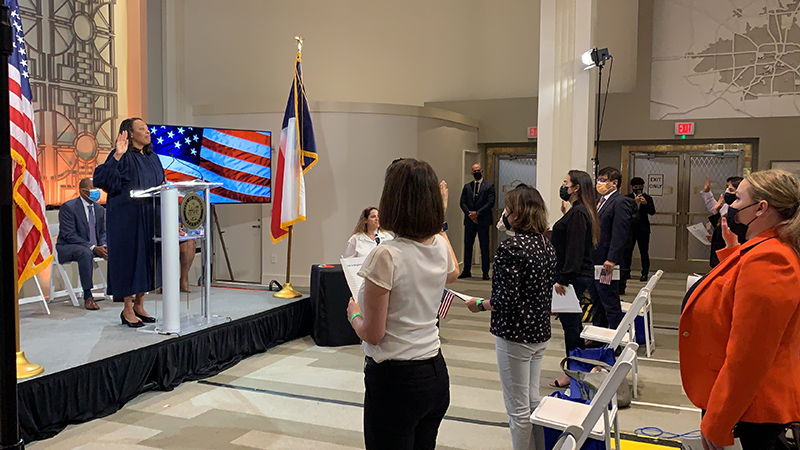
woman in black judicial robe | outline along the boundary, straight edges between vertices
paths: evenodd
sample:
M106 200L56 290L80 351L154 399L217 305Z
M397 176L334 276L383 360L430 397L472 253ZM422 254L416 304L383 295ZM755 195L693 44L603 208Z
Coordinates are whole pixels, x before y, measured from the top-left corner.
M152 149L150 134L147 124L141 118L129 118L122 122L115 148L104 163L96 168L94 174L94 185L104 190L109 195L106 206L108 253L108 293L116 298L124 298L124 308L120 317L122 323L132 327L140 327L156 321L143 308L144 293L155 289L157 283L155 271L155 248L153 239L155 232L155 212L152 198L132 199L129 191L149 188L162 184L165 180L164 170L157 155Z

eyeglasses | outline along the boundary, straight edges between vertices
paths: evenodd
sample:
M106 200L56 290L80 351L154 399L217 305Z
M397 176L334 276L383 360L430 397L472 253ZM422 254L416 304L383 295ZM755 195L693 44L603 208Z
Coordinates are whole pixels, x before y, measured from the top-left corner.
M597 179L598 184L599 183L607 183L610 181L606 178L601 178L603 177Z

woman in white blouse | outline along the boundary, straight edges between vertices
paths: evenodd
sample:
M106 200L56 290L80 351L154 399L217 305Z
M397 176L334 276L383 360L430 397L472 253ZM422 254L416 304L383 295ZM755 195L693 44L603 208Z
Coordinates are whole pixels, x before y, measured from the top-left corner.
M376 247L367 257L359 273L365 280L357 302L351 298L347 311L351 325L362 340L365 362L364 436L367 450L420 449L434 449L439 426L449 406L449 378L445 361L441 353L437 324L437 313L445 284L456 280L459 270L450 242L442 229L448 194L446 182L438 183L436 174L428 163L411 159L395 161L388 169L380 204L383 226L397 235L395 239Z
M393 236L380 228L378 208L374 207L366 207L360 215L359 219L351 237L349 238L344 257L358 257L367 256L378 244L393 239Z

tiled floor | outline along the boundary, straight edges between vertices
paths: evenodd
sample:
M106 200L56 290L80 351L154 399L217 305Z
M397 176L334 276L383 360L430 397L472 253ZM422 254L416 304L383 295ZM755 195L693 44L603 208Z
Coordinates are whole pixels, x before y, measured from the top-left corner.
M245 360L219 375L202 381L183 384L171 392L152 392L142 395L111 416L68 428L53 439L27 445L29 449L327 449L332 450L362 448L363 356L358 346L327 348L315 346L310 337L291 342ZM510 440L496 365L493 338L488 331L489 314L472 314L461 305L455 304L441 326L442 347L451 375L451 406L441 427L438 442L438 449L510 449ZM681 389L677 362L677 321L686 277L666 274L655 290L654 301L657 349L652 359L640 358L640 396L631 408L620 411L620 423L623 431L630 433L640 427L655 426L667 431L681 433L697 429L700 414L687 400ZM542 395L550 394L549 381L559 374L559 363L563 355L563 340L560 326L556 320L553 329L553 339L546 353L542 378ZM456 283L453 290L486 297L490 283L473 279ZM646 444L625 442L623 450L657 448ZM633 293L644 284L631 281L628 293Z

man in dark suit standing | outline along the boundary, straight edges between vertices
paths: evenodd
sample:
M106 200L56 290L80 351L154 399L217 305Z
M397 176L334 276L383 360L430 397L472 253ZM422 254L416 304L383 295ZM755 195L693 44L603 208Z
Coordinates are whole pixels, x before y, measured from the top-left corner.
M632 192L626 196L635 202L635 207L638 208L638 219L632 226L632 240L626 250L625 261L627 270L626 277L630 279L630 274L634 247L638 245L640 254L642 267L640 281L647 281L650 267L649 250L649 244L651 231L649 217L656 213L653 198L644 192L644 180L639 177L633 177L630 182Z
M592 258L595 265L602 265L604 274L612 275L614 266L623 261L625 247L629 237L632 212L631 207L627 199L619 193L621 182L621 174L617 168L607 167L600 170L595 184L599 195L598 206L598 216L600 224L600 239L597 246L592 252ZM594 280L589 289L592 300L593 318L593 325L615 329L623 318L621 309L619 293L619 280L604 281Z
M92 178L83 178L79 184L79 197L64 203L61 207L59 213L59 232L56 247L59 263L63 264L74 261L78 263L80 280L84 293L85 309L90 310L96 310L100 308L93 299L91 289L93 285L93 260L95 256L107 259L108 255L106 243L105 212L104 207L96 203L100 196L100 189L93 189Z
M481 263L484 280L489 280L489 231L493 223L492 209L495 203L496 194L493 184L483 179L481 164L473 164L472 171L474 181L464 185L461 196L460 205L465 216L464 221L465 228L464 243L464 268L459 278L471 278L471 269L474 240L477 234L479 240L481 252Z

